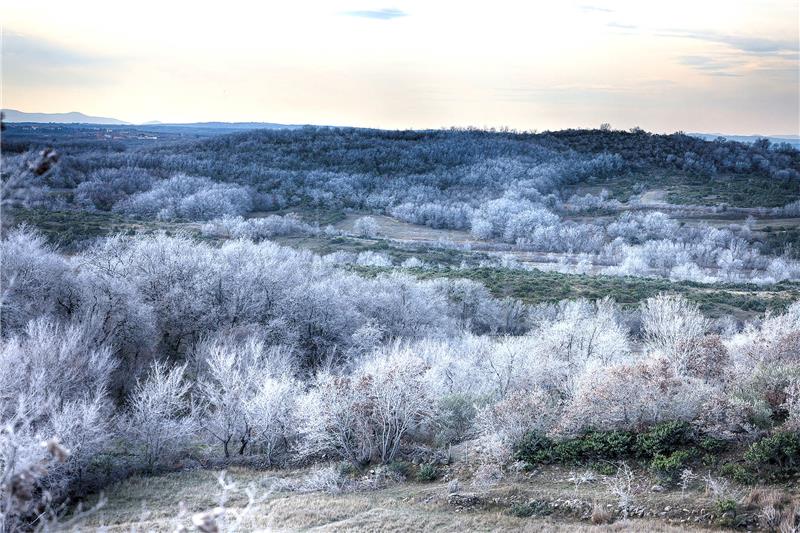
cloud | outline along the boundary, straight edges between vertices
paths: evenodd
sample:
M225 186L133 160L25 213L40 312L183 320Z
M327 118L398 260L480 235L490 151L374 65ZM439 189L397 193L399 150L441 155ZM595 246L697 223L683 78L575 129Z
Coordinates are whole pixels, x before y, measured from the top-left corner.
M398 9L392 8L384 8L386 9L374 10L359 10L343 12L342 14L346 16L379 20L388 20L408 16L408 14Z
M588 12L614 13L615 11L611 9L599 6L591 5L580 5L579 8L580 10Z
M627 30L637 30L639 26L629 24L625 24L613 21L608 23L607 22L607 26L611 28Z
M682 56L678 58L678 62L684 65L708 74L716 76L735 77L740 77L740 75L729 70L741 66L744 62L735 60L722 60L707 56L695 55L689 56Z
M118 59L96 54L92 54L44 40L11 31L5 31L2 40L2 57L5 79L16 84L28 85L83 84L95 83L106 78L108 69L119 65Z
M746 53L755 55L780 53L785 52L796 53L798 48L798 42L785 40L777 40L758 37L721 34L709 31L690 31L677 29L659 30L656 35L671 37L687 38L701 40L716 43L725 44Z
M32 62L42 66L57 65L61 66L68 65L83 65L96 63L103 60L98 56L87 54L52 43L7 30L3 36L3 54L4 60L12 59Z

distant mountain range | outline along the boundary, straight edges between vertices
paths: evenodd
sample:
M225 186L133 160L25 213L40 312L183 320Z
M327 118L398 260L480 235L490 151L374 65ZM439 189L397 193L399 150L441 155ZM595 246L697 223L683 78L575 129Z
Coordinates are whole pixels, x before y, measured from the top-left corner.
M79 112L57 113L31 113L10 109L3 109L4 120L8 122L60 123L72 123L95 124L120 125L126 125L130 123L113 118L89 116Z
M127 126L135 126L136 124L113 118L90 116L79 112L57 113L31 113L10 109L3 109L4 121L9 122L72 124L85 124ZM140 124L144 126L168 127L183 126L197 128L240 130L247 129L273 129L296 128L301 126L262 122L208 122L186 123L164 123L160 121L150 121Z

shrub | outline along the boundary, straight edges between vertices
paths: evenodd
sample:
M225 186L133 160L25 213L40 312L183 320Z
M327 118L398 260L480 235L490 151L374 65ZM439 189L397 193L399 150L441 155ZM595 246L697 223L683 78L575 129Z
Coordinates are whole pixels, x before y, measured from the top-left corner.
M333 494L338 493L345 489L347 482L342 476L340 472L335 465L327 465L329 466L316 467L304 476L297 487L297 490L301 492L324 492Z
M721 474L726 477L741 484L751 484L756 481L755 477L751 471L742 464L734 463L726 463L721 469Z
M546 516L552 514L553 509L550 503L544 500L533 500L526 503L519 503L512 506L509 510L510 514L516 517L523 518L535 516Z
M692 458L692 454L684 450L674 452L668 456L657 454L652 460L650 464L650 470L654 473L664 482L671 483L675 483L680 475Z
M404 478L409 478L411 471L411 464L405 461L392 461L387 465L389 470L394 473Z
M517 444L515 457L519 460L531 463L553 462L562 463L577 463L592 460L614 460L626 457L633 453L636 440L634 433L622 431L610 431L606 432L592 431L577 438L565 440L555 443L548 438L536 432L528 432L522 440Z
M514 455L517 460L533 464L550 460L550 453L553 443L551 439L537 431L528 431L523 437L515 446Z
M218 183L204 177L193 177L180 174L168 179L157 182L152 189L134 194L118 202L113 206L113 210L122 214L145 217L154 217L161 220L181 219L194 220L208 220L228 215L242 215L252 209L252 191L248 188L230 183Z
M629 432L623 431L610 431L606 432L591 432L583 437L589 452L598 459L619 459L629 455L633 451L633 447L635 442L635 435Z
M602 428L608 430L635 430L677 420L689 421L698 417L706 403L710 400L712 388L701 380L680 374L670 360L662 357L649 357L639 361L601 366L590 372L584 372L578 381L574 395L561 422L561 426L568 432L577 432L585 428Z
M423 464L419 469L416 476L417 481L424 482L429 482L433 481L437 478L439 474L437 469L435 465L431 464Z
M657 455L663 455L675 451L680 447L690 445L696 443L696 434L688 423L679 421L660 423L647 431L638 435L636 441L636 447L639 454L645 457L653 457Z
M748 464L760 474L770 478L781 479L790 477L800 471L800 435L792 432L782 432L762 439L754 444L745 452L744 457Z
M159 463L165 462L187 449L196 429L191 413L188 394L191 387L184 376L186 365L178 366L171 369L160 363L154 363L145 379L138 382L131 396L128 416L123 422L130 441L146 469L151 470Z
M437 412L436 423L439 429L436 434L436 441L444 445L460 442L466 439L473 426L473 422L477 413L474 401L469 395L463 394L455 394L444 397L440 400Z
M736 513L737 505L736 501L730 498L726 498L718 501L716 505L717 510L720 514L731 513Z
M715 454L720 453L726 449L728 443L724 440L707 436L700 439L698 446L705 452L711 454Z
M377 235L379 230L379 226L376 220L371 217L361 217L355 221L353 228L354 233L359 236L367 238L375 238Z

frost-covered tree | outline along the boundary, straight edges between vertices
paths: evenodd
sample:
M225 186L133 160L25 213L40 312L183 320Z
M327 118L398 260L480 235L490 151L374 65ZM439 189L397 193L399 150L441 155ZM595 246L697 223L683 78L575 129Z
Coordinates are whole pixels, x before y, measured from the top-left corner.
M368 217L361 217L354 222L353 231L359 236L367 238L375 238L377 235L379 230L379 226L376 220L372 217L366 216Z
M225 457L229 457L233 451L242 455L257 437L266 438L272 443L275 431L275 406L269 401L279 400L291 408L288 393L279 387L282 379L288 381L294 371L292 356L279 347L268 348L262 340L252 337L239 342L227 337L219 337L203 342L195 352L195 358L200 369L198 392L204 408L198 420L200 426L222 445Z
M671 361L661 358L656 358L631 364L613 365L597 369L582 376L573 399L565 408L559 431L567 433L578 433L586 429L621 430L638 430L661 422L676 420L691 421L700 416L704 405L712 399L713 389L700 380L677 373Z
M334 452L360 469L373 458L386 463L392 461L398 452L403 437L431 414L433 405L422 382L426 367L423 361L406 350L396 347L384 355L377 355L347 377L322 374L318 376L311 391L300 402L298 412L300 419L301 451L307 455Z
M144 467L150 469L175 457L189 446L195 434L196 426L188 394L191 386L184 377L186 366L178 366L170 368L161 363L154 363L145 378L137 383L131 395L126 415L123 422L125 433L134 447L134 452L141 460Z
M697 305L678 295L664 294L658 295L643 302L641 309L643 336L647 349L654 353L663 355L670 360L679 372L685 372L689 360L694 354L696 343L705 333L709 327L709 320L701 314Z

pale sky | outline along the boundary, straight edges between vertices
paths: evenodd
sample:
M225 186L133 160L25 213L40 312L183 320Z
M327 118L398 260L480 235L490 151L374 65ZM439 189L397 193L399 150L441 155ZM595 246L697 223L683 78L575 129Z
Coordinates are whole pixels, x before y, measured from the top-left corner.
M796 0L569 0L489 1L409 0L174 1L4 0L0 9L3 33L2 68L2 107L31 112L80 112L135 122L252 121L396 128L433 128L454 126L509 127L526 130L596 127L604 121L622 129L638 126L654 132L693 131L771 135L800 133L800 3Z

